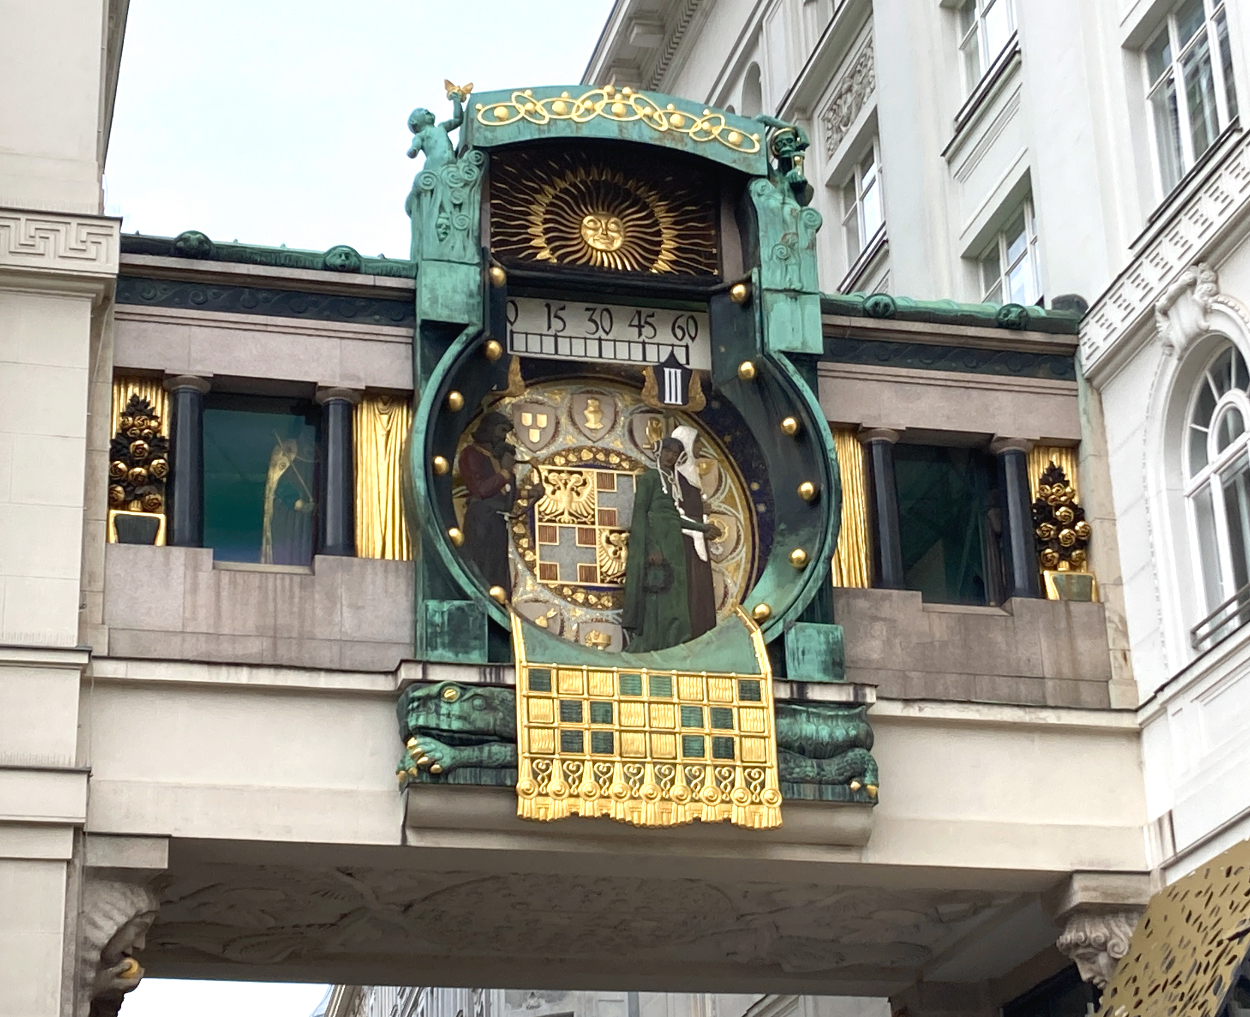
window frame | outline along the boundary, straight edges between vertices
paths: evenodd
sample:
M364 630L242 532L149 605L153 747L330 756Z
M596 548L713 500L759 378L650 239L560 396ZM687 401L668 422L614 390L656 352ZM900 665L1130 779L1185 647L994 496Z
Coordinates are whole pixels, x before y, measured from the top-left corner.
M993 242L983 249L983 253L976 259L978 285L982 303L1006 303L1017 302L1008 300L1008 279L1012 269L1026 260L1030 263L1030 277L1034 293L1030 299L1024 302L1025 306L1035 305L1042 300L1044 294L1041 275L1040 251L1035 208L1030 194L1025 196L1008 217L1004 226L996 232ZM1016 221L1018 215L1023 215L1025 243L1023 252L1014 262L1009 258L1010 240L1007 232L1010 225ZM998 274L996 282L991 286L985 286L984 264L992 252L996 254L998 261ZM989 299L996 289L1001 299L995 300Z
M875 242L886 228L887 214L885 205L883 172L881 163L879 135L874 134L863 156L851 166L850 173L839 189L842 207L841 225L848 272L857 265L865 252L875 247ZM879 221L869 235L865 216L864 191L865 167L872 167L872 185L876 190L876 199L879 210ZM857 249L852 253L848 226L853 217L857 234ZM854 195L851 207L847 208L847 193L853 190Z
M1212 373L1217 362L1228 352L1241 362L1243 374L1250 369L1244 354L1236 344L1228 342L1209 357L1192 389L1187 402L1182 457L1184 476L1182 491L1186 507L1186 521L1197 588L1205 600L1204 617L1209 618L1240 591L1235 586L1235 572L1225 499L1225 483L1241 472L1250 473L1250 391L1239 388L1235 361L1230 367L1230 388L1222 394L1216 394L1216 380ZM1197 426L1194 421L1203 389L1207 387L1216 398L1208 420L1206 443L1207 462L1197 470L1193 470L1191 433ZM1209 491L1215 542L1217 576L1208 576L1209 565L1204 559L1204 541L1200 530L1198 500L1204 491ZM1231 407L1242 414L1243 430L1222 450L1218 450L1218 423ZM1209 589L1218 589L1220 598L1212 604ZM1244 566L1250 570L1249 552ZM1244 471L1238 468L1244 462Z
M1018 30L1015 0L967 0L956 9L961 22L958 26L959 38L958 49L965 88L965 95L971 96L996 64L1000 56L1010 45ZM997 4L1001 4L1006 12L1008 29L1001 46L990 53L988 34L985 30L986 14ZM974 35L978 61L977 73L974 80L971 74L968 56L968 46ZM973 11L969 27L964 28L961 23L969 9Z
M1217 23L1218 16L1223 14L1225 29L1229 33L1227 0L1202 0L1203 22L1183 46L1179 45L1178 12L1184 0L1173 4L1139 52L1147 123L1160 199L1168 196L1182 183L1193 168L1211 151L1238 114L1240 103L1237 96L1235 74L1231 83L1226 81ZM1215 130L1204 151L1195 155L1184 65L1186 57L1198 48L1204 38L1207 44L1216 112ZM1174 180L1166 179L1159 127L1156 116L1155 95L1165 88L1170 80L1174 87L1177 161ZM1171 57L1157 77L1151 79L1148 52L1163 34L1167 37L1168 51ZM1229 111L1229 91L1238 109Z

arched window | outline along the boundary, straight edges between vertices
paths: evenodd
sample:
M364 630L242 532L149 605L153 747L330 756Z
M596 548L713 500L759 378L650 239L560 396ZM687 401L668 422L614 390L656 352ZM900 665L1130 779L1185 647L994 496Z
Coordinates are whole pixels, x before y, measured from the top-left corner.
M1250 374L1239 350L1226 344L1212 359L1199 378L1190 403L1186 441L1186 492L1198 555L1199 581L1205 593L1208 616L1191 631L1194 648L1203 650L1250 619L1250 394Z
M756 63L752 63L747 70L742 90L741 103L742 115L749 118L753 118L762 112L762 87L760 66Z

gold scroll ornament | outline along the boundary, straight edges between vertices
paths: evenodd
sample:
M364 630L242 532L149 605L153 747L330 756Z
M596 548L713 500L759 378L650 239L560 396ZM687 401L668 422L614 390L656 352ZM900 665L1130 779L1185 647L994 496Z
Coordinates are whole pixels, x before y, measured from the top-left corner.
M617 90L612 84L592 89L575 98L565 90L558 96L536 98L531 89L513 92L508 101L486 105L476 104L476 118L482 125L490 127L508 125L523 119L540 126L553 121L566 120L582 124L599 117L618 122L638 121L658 132L680 134L697 143L714 141L738 153L753 154L760 150L760 134L743 132L730 126L723 114L706 108L698 115L676 109L672 102L663 107L647 96L628 87Z
M698 820L762 829L781 826L775 723L769 662L758 626L738 608L739 620L749 628L760 672L755 675L545 664L527 661L521 620L514 614L511 625L517 668L518 752L518 817L546 822L572 816L605 816L638 826L665 828Z

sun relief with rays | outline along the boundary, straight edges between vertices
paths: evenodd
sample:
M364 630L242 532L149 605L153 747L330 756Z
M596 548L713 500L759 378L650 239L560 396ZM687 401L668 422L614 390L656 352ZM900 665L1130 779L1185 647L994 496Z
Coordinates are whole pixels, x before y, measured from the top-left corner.
M491 163L491 245L494 256L505 264L533 262L555 266L582 267L620 272L708 276L720 274L715 185L701 171L682 160L642 160L628 150L605 144L576 151L549 148L499 152Z

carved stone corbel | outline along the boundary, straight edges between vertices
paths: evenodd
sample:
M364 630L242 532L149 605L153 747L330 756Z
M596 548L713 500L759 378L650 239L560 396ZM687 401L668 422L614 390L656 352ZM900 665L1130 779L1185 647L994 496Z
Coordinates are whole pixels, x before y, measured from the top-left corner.
M160 900L149 884L88 876L84 882L82 909L79 922L76 1017L115 1017L125 994L137 986L145 973L134 955L144 948L146 935L157 916Z
M1209 330L1209 316L1213 299L1218 294L1218 275L1207 263L1198 263L1186 269L1155 304L1155 322L1164 352L1170 356L1180 357L1189 345Z
M1132 933L1144 908L1118 911L1075 911L1068 915L1063 930L1056 942L1057 949L1075 963L1082 979L1092 984L1101 991L1106 988L1120 959L1127 954Z

